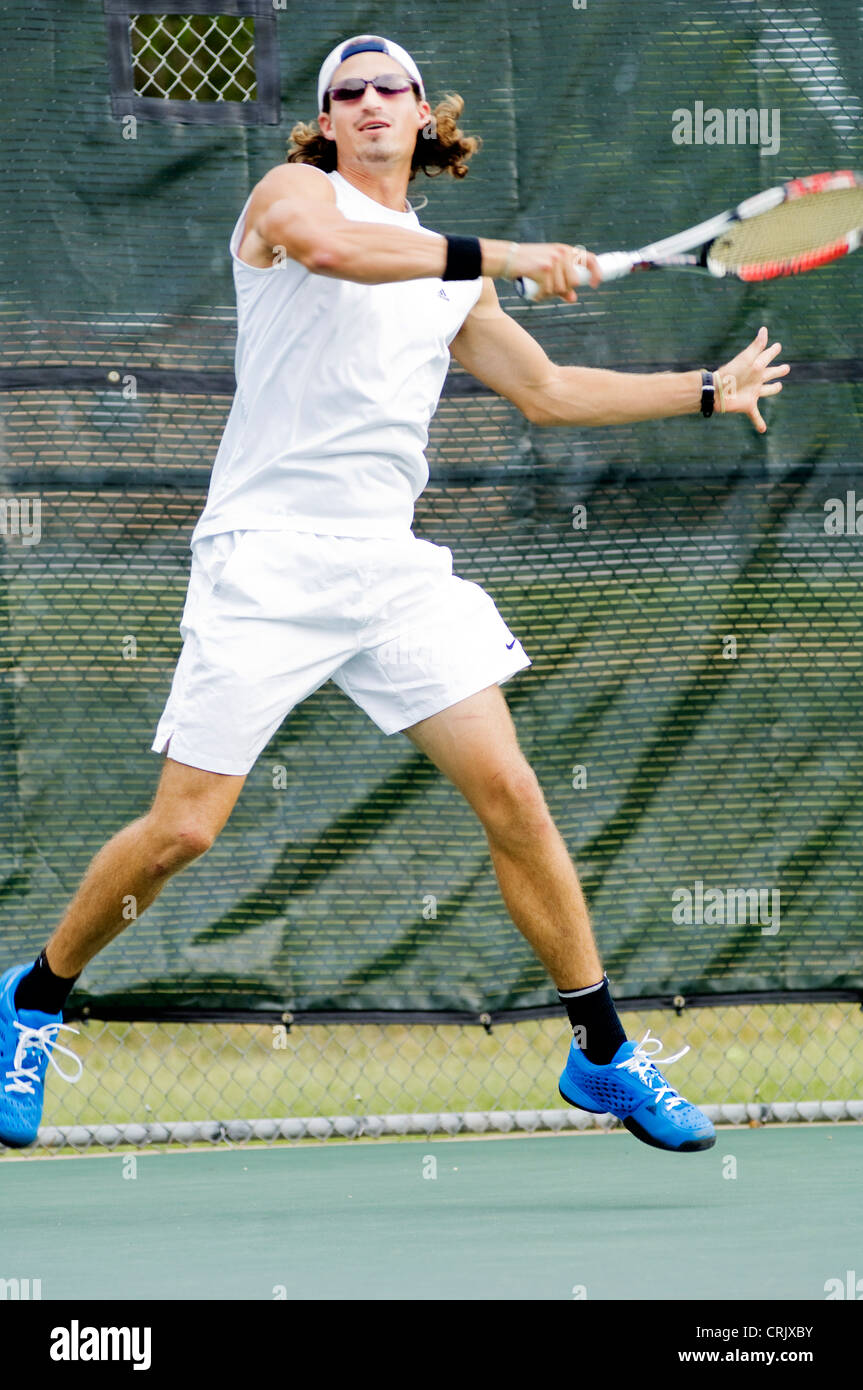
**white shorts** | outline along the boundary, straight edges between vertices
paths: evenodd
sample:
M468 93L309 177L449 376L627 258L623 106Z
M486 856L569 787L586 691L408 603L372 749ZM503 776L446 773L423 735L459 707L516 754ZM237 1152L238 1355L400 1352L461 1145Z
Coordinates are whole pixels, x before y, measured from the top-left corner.
M188 593L179 629L184 641L168 700L151 747L181 763L216 773L246 775L288 713L331 678L389 736L494 684L501 684L532 663L488 596L477 584L452 575L452 551L409 534L402 538L352 538L283 531L236 531L203 538L195 544Z

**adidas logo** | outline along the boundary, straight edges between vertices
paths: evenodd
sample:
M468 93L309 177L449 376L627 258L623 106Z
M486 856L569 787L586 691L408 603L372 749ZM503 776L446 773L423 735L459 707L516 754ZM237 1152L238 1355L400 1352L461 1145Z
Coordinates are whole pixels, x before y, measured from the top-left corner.
M438 297L440 297L450 303L449 298L444 288L441 288L438 293Z

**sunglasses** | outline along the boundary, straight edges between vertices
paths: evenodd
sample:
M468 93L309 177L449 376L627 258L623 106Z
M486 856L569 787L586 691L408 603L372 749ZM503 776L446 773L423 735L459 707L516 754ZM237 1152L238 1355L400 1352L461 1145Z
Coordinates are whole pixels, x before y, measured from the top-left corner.
M364 95L368 85L372 85L377 93L385 97L390 97L412 89L419 96L419 90L415 82L400 74L391 73L382 75L372 79L362 79L358 77L347 78L337 85L328 89L326 95L334 101L345 102L357 100Z

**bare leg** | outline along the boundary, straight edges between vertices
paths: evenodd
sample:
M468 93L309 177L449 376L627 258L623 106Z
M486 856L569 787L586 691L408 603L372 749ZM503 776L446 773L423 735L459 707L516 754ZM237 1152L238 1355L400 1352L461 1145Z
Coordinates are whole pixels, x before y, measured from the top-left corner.
M560 990L577 990L601 981L603 973L585 902L574 865L549 812L537 778L521 752L507 703L500 688L495 685L405 730L406 734L462 792L484 825L500 889L511 918L533 948Z
M87 963L152 903L170 877L208 849L229 817L246 777L216 774L189 767L167 757L151 811L118 832L93 858L79 887L47 945L46 956L52 972L68 979L80 973Z

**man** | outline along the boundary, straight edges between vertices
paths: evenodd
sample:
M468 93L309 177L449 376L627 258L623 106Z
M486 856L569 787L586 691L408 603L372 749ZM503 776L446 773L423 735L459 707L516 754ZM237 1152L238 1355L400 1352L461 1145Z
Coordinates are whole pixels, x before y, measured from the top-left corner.
M388 734L403 731L462 792L482 823L506 908L554 979L574 1030L560 1092L575 1107L616 1114L643 1142L676 1152L708 1148L716 1139L709 1119L670 1087L654 1063L659 1040L627 1041L611 1000L575 869L517 739L500 685L532 663L486 593L452 574L451 552L413 537L413 507L428 478L423 449L451 356L539 425L601 425L697 413L714 391L720 410L745 414L763 431L758 399L781 391L778 344L768 348L766 329L716 376L702 371L640 375L557 365L498 304L493 278L531 277L545 296L575 301L575 258L571 246L445 237L422 228L405 199L414 164L463 176L476 143L456 129L459 101L439 105L434 118L414 59L390 40L362 35L333 49L320 69L318 130L298 126L292 158L267 173L248 198L230 240L238 305L237 390L213 471L207 504L192 536L193 562L181 629L184 646L152 748L167 755L152 808L101 848L36 964L11 967L0 980L0 1140L23 1147L37 1136L48 1060L56 1066L64 1001L87 962L123 930L129 895L142 913L172 875L206 851L224 826L256 758L289 711L331 677ZM585 252L594 285L600 283L596 259Z

